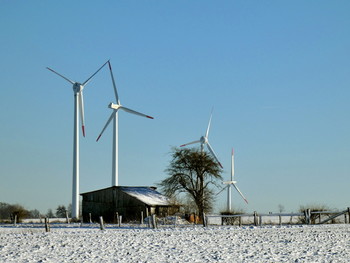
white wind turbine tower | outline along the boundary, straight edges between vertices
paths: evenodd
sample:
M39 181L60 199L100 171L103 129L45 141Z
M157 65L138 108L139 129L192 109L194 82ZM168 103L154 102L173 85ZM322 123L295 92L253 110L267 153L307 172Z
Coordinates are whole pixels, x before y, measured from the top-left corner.
M234 151L232 148L231 163L231 180L226 182L223 182L223 184L227 184L217 195L227 188L228 192L227 199L227 209L230 213L232 210L232 201L231 197L232 195L231 191L232 186L235 188L247 204L248 204L248 202L247 200L237 186L236 187L237 181L234 180Z
M74 123L73 146L73 176L72 197L72 218L79 219L79 128L78 130L79 122L79 112L81 117L82 131L84 138L85 136L84 110L83 95L83 89L90 81L107 63L106 61L94 74L92 74L85 82L81 83L73 81L58 73L52 69L47 67L47 69L58 75L73 85L74 99Z
M110 61L108 61L110 72L114 90L116 100L116 104L112 103L110 103L108 107L113 110L112 114L110 116L101 132L98 137L96 141L98 141L113 118L113 136L112 157L112 186L118 186L118 176L119 178L118 171L118 111L121 110L125 111L129 113L148 118L153 119L153 117L143 114L125 107L120 104L120 102L114 78Z
M202 153L204 149L204 145L206 145L208 149L213 156L216 160L222 169L223 167L217 157L215 153L208 140L209 131L212 117L212 113L211 113L208 125L205 136L201 136L200 139L192 142L181 145L179 146L182 147L192 144L200 143L201 145L201 149Z

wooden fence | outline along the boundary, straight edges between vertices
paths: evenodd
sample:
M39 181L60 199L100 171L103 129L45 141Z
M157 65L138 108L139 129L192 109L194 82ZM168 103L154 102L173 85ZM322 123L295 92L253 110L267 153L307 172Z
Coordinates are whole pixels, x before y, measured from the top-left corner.
M271 225L294 224L314 224L337 223L350 223L350 208L345 209L347 210L341 211L312 211L308 209L301 213L264 213L260 214L256 212L249 214L225 215L206 215L206 221L208 225L255 225L255 226L262 225Z
M249 214L221 215L205 215L203 224L206 226L211 225L236 225L240 226L245 225L253 225L257 226L268 225L278 225L309 224L343 223L350 224L350 207L342 211L312 211L308 209L300 213L262 213L260 214L256 212ZM183 219L180 215L161 218L158 218L154 215L143 218L143 214L141 217L141 222L126 223L126 227L134 224L138 224L142 227L154 228L171 226L176 227L191 225L188 221ZM48 218L45 218L45 228L46 232L50 232L50 223ZM118 214L116 224L121 228L122 220L122 216ZM105 230L104 218L100 217L100 229ZM13 222L15 226L17 225L16 220ZM68 223L69 223L69 220L64 220ZM80 226L81 227L83 223L81 221ZM194 221L193 225L197 225Z

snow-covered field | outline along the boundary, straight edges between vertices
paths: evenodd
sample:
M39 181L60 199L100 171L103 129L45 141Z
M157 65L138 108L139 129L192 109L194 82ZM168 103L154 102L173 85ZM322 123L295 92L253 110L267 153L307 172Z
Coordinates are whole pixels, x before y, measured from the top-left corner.
M26 225L12 226L0 225L0 262L156 262L350 262L350 225L341 224L337 225L295 226L264 226L260 227L246 226L242 227L232 226L215 226L204 228L200 226L166 227L155 229L128 227L117 228L113 225L107 225L106 230L100 231L98 225L81 226L72 224L52 226L51 232L46 233L42 225Z

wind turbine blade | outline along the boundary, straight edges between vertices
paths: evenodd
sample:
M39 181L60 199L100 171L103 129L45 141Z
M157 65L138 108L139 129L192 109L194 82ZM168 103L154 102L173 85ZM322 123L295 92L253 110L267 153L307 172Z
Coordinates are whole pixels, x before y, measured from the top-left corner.
M218 195L222 192L227 188L230 186L228 185L226 186L219 191L216 195Z
M205 137L208 138L210 128L212 116L212 111L211 113L208 125L206 132L206 133Z
M152 119L154 119L154 118L148 115L146 115L142 113L135 111L125 107L121 106L119 109L123 110L129 113L144 117Z
M110 71L112 82L115 94L116 100L117 103L120 104L117 90L113 74L111 64L109 60L108 63Z
M108 63L108 61L106 62L93 74L81 85L83 86L87 85L94 76Z
M210 145L208 141L207 144L207 146L209 150L220 166L222 169L223 167L217 157L214 151Z
M234 181L234 149L232 148L231 163L231 181Z
M85 138L85 128L84 111L84 104L83 95L83 91L82 91L78 93L79 97L79 108L81 120L82 130L83 135Z
M52 69L48 67L47 68L47 69L54 73L58 75L69 82L70 82L73 86L75 82L71 80L60 74Z
M200 140L195 140L197 141L193 141L179 146L182 147L193 144L198 143L200 143Z
M110 116L101 132L96 140L97 141L98 141L104 132L107 127L111 121L115 116L115 111L116 113L115 109Z
M234 183L233 185L238 192L247 204L248 204L248 201L247 200L242 193Z

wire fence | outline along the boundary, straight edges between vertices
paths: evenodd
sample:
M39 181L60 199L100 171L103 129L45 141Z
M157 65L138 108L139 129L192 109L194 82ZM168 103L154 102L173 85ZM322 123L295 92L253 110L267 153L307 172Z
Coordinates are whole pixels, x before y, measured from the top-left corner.
M51 226L53 229L67 225L68 228L93 228L98 227L102 230L109 228L151 228L155 229L160 228L199 226L197 225L210 226L222 226L227 225L238 226L255 225L253 226L274 225L278 225L317 224L350 224L350 207L342 211L312 211L309 209L299 213L251 213L228 215L210 214L204 215L204 222L201 220L196 220L192 223L185 219L179 215L163 217L156 217L156 215L149 216L137 222L122 222L122 216L119 216L117 224L105 224L103 219L101 216L99 222L91 223L82 223L84 222L69 224L69 220L64 219L52 220L47 218L36 223L26 223L0 224L0 227L6 228L11 225L18 228L44 228L46 232L50 232ZM67 224L62 224L64 220L66 220ZM199 219L199 217L195 215L195 219Z

